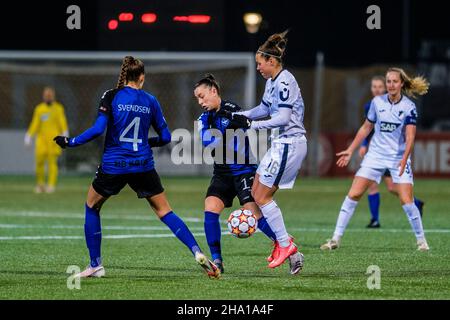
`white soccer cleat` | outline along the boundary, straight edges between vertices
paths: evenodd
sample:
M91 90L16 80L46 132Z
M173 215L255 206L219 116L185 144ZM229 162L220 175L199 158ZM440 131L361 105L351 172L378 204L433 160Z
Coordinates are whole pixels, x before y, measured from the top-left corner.
M320 249L323 250L333 250L339 248L340 244L340 241L337 241L332 239L328 239L326 243L322 245L321 245Z
M430 250L430 249L426 241L427 240L418 240L417 243L418 248L416 249L419 251L426 251Z
M197 262L204 270L210 279L211 278L216 279L220 278L221 273L218 267L211 261L202 253L200 252L196 252L195 257L195 259Z
M295 253L289 257L290 273L290 274L295 275L299 273L303 268L304 262L304 256L301 252L297 252Z
M95 277L99 278L105 276L105 270L103 266L102 265L98 265L100 266L94 267L88 266L84 271L75 275L74 274L74 278L82 278Z

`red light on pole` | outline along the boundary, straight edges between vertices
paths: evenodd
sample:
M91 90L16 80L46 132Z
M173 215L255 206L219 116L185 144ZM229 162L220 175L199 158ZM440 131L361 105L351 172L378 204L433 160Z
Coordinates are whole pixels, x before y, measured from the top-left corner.
M109 21L108 24L108 29L111 30L116 30L118 26L118 21L114 19L113 19Z
M209 15L190 15L188 16L177 16L173 17L173 21L180 22L187 22L197 24L205 24L210 22L211 18Z
M125 13L120 13L119 16L119 21L132 21L134 17L132 13L131 13L123 12Z
M141 18L142 23L154 23L157 19L157 15L153 13L146 13L142 15Z

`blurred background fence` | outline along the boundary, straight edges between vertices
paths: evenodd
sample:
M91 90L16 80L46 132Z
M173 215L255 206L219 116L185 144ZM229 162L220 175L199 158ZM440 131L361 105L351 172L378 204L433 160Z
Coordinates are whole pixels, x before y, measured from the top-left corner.
M104 91L115 86L124 52L86 52L80 53L62 52L0 52L0 174L29 174L34 172L34 153L23 146L23 139L35 106L41 101L42 89L49 85L55 88L58 101L64 105L71 135L79 134L92 124L96 116L99 99ZM326 59L319 83L317 68L289 68L299 82L306 105L305 124L309 139L309 155L311 159L302 170L303 175L317 174L323 176L345 175L353 172L358 162L357 156L347 170L336 170L334 153L347 144L363 121L363 105L371 99L369 84L373 75L383 75L390 65L380 64L355 68L336 68L326 67ZM146 80L144 88L156 96L161 104L170 129L183 128L193 131L193 124L202 111L193 96L193 85L207 72L214 74L221 84L223 99L234 101L245 108L257 105L263 94L265 80L256 73L253 53L146 53L141 52L133 54L146 62ZM420 175L450 176L450 49L448 53L449 59L433 59L433 44L423 47L421 63L414 65L399 65L412 74L423 74L431 83L429 94L415 101L420 119L418 127L419 132L414 157L417 163L416 173ZM72 173L93 172L100 161L103 139L98 139L73 151L65 152L61 159L61 170ZM170 161L171 145L165 148L155 149L155 156L158 170L163 174L190 175L208 175L212 170L207 165L175 165ZM320 95L320 109L315 103ZM311 132L318 132L317 136L311 136Z

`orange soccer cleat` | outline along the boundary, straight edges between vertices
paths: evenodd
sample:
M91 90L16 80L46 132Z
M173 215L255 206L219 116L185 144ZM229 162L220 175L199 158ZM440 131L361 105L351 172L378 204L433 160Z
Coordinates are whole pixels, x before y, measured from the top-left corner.
M290 243L288 247L283 247L279 246L278 252L278 256L275 258L273 260L268 266L270 268L275 268L279 266L284 263L286 259L287 259L292 255L298 252L297 246L295 244L292 239L290 239Z
M279 244L278 241L275 240L273 243L274 248L273 249L271 254L267 259L266 258L267 262L271 262L278 257ZM294 239L295 238L290 235L289 236L290 241L293 241Z
M271 262L278 257L279 244L278 241L275 240L273 243L273 249L270 255L266 260L270 263Z

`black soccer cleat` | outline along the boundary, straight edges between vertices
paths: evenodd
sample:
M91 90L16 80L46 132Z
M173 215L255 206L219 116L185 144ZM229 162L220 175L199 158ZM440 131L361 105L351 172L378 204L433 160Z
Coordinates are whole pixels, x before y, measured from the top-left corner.
M369 228L380 228L381 226L378 220L371 219L369 223L366 227Z

